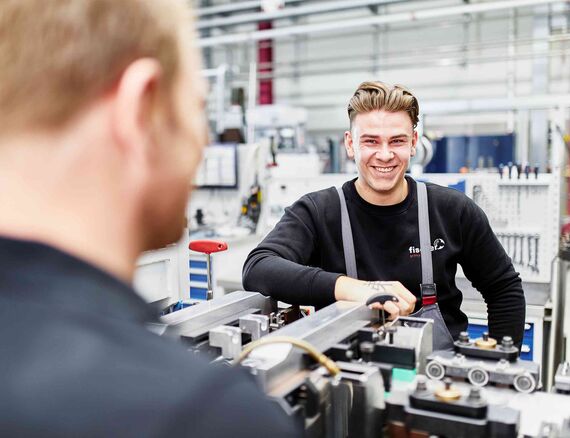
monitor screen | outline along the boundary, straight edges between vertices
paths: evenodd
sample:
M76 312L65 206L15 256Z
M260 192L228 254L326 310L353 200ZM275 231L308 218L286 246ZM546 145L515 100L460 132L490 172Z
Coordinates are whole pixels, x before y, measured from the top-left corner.
M225 188L234 189L238 187L238 153L237 144L232 143L226 144L216 144L208 145L204 150L204 154L202 162L197 172L195 182L196 188Z

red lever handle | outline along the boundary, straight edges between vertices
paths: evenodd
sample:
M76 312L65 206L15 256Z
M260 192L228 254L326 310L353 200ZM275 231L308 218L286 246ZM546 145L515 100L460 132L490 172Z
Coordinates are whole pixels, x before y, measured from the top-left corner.
M198 252L209 254L213 253L227 250L228 246L226 242L210 240L196 240L189 243L189 249Z

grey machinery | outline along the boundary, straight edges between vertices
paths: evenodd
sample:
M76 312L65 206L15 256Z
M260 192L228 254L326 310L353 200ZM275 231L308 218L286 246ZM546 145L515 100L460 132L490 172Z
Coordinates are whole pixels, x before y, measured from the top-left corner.
M467 382L431 381L412 384L393 380L394 370L405 369L421 374L425 372L426 360L431 354L431 320L403 317L384 326L380 321L379 312L357 303L337 302L307 317L291 318L290 310L279 310L273 300L260 294L248 292L236 292L165 316L153 330L164 335L179 336L189 348L207 355L215 362L238 363L249 369L268 396L305 427L305 437L379 437L383 432L388 436L405 436L413 428L423 427L427 436L440 434L450 436L537 436L562 437L567 425L565 415L570 417L570 397L565 395L568 367L561 368L561 394L538 392L530 394L518 394L510 389L501 387L477 388ZM316 359L294 343L311 345L311 349L326 360ZM454 395L446 400L439 398L441 394ZM545 418L537 417L537 405Z

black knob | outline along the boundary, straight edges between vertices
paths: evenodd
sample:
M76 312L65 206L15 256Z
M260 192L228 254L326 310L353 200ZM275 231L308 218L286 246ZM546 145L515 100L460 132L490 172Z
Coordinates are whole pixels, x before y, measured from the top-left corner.
M379 303L383 305L384 304L388 301L397 302L399 301L397 296L389 294L381 293L373 295L366 300L366 305L368 306L374 303Z

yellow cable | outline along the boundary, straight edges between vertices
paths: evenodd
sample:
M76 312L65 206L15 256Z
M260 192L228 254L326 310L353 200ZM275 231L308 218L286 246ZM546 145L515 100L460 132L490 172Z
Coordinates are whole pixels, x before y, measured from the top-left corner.
M254 349L264 345L279 343L286 343L295 346L304 350L318 363L325 367L332 376L336 376L340 371L340 369L336 363L325 355L320 352L308 342L294 338L285 336L277 336L275 337L267 337L259 339L248 344L242 351L238 358L235 360L234 365L240 364Z

